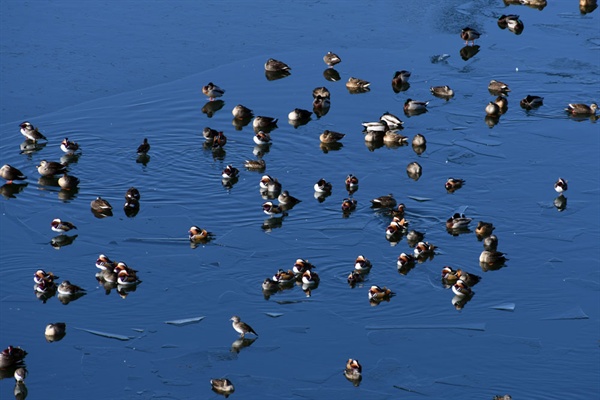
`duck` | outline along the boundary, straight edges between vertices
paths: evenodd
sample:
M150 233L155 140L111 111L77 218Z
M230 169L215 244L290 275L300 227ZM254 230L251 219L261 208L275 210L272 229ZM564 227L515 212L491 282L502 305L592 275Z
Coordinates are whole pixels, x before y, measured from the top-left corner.
M407 241L409 245L409 246L413 247L424 239L424 233L414 230L410 230L406 235Z
M219 131L215 137L213 139L212 149L215 150L221 149L225 146L227 142L227 138L222 131Z
M16 180L24 180L28 177L22 173L19 169L8 164L4 164L0 169L0 176L7 181L7 184L11 184Z
M324 99L330 99L330 97L331 95L329 90L325 87L315 87L317 88L313 89L312 96L313 94L313 99L317 99L317 97L320 97Z
M364 122L360 124L363 126L363 132L378 132L382 134L386 132L389 128L387 124L384 120L378 120L380 121L368 122Z
M268 131L272 130L277 127L277 125L278 119L272 117L264 116L256 116L253 121L253 126L254 130L268 130Z
M288 119L292 121L304 120L308 120L311 116L312 112L309 111L304 109L296 108L295 109L291 111L288 115Z
M326 181L325 179L321 178L314 186L314 191L318 193L331 193L332 189L332 185L331 183Z
M267 183L267 192L274 195L279 195L281 191L282 187L281 183L279 183L277 179L273 179L273 180Z
M35 293L36 292L47 296L48 298L53 296L57 290L57 286L54 281L50 281L42 280L34 286Z
M47 140L47 139L43 134L39 132L38 128L34 127L30 122L26 121L20 124L20 131L21 133L25 138L34 142L36 142L39 140Z
M136 276L138 271L128 266L126 263L122 262L118 262L113 271L118 274L122 271L126 271L129 275Z
M202 93L208 97L209 97L209 101L212 101L219 97L220 97L224 96L225 90L223 89L211 82L208 83L208 84L202 87Z
M405 268L414 265L415 259L413 255L402 252L398 257L397 262L397 266L400 270L400 268Z
M486 105L485 111L488 116L497 117L500 115L500 107L494 102L490 101L487 106Z
M67 175L69 174L65 173L58 179L58 183L61 188L62 189L69 190L77 188L80 182L79 178L76 177L72 175Z
M269 58L266 62L264 66L266 71L273 72L277 72L288 71L292 69L285 63L281 61L271 58Z
M397 145L403 145L407 144L408 138L405 136L397 133L391 130L389 130L384 134L383 139L384 143L388 144L388 145L392 144Z
M66 153L68 154L72 154L79 150L80 147L79 147L78 143L69 141L69 139L68 138L64 138L60 145L61 150Z
M503 114L507 111L508 107L508 101L506 97L501 95L499 96L497 96L497 97L494 101L498 106L500 110L500 113Z
M360 255L356 258L354 266L355 270L360 271L368 271L372 268L372 264L370 260L369 260L365 257L366 256Z
M568 112L573 115L586 116L594 116L598 108L597 104L593 103L589 106L585 104L571 103L564 109Z
M238 178L239 174L239 170L229 163L223 170L221 175L223 179L233 179Z
M72 284L68 280L64 280L59 286L58 284L58 293L61 295L74 295L85 292L85 289L82 288L76 285Z
M479 221L477 227L475 228L475 232L478 237L483 238L490 236L495 228L492 223L481 221Z
M396 217L401 219L404 217L406 209L404 203L400 203L394 208L392 208L390 212L391 212L392 217Z
M289 194L290 193L286 190L285 190L278 196L278 200L281 205L289 206L293 206L297 204L302 201Z
M323 58L323 60L328 67L330 67L330 68L339 63L342 61L340 57L336 54L331 52L332 51L328 51L326 55Z
M272 201L268 201L264 203L263 202L262 208L264 213L270 216L278 216L283 214L283 210L281 206L279 205L274 205Z
M355 210L357 205L357 200L352 198L346 198L342 201L341 208L343 212L348 212L348 213Z
M61 219L57 218L56 218L52 220L51 225L51 229L56 232L63 233L67 232L73 229L78 229L75 225L70 222L66 221L62 221Z
M270 144L271 142L271 138L269 132L265 132L261 130L259 130L255 135L253 138L254 143L260 146L266 146Z
M102 254L100 254L97 259L95 265L95 266L101 270L107 270L112 271L116 268L117 263L109 259L106 255Z
M412 142L412 146L418 147L419 146L425 146L427 142L425 136L421 134L417 134L413 137Z
M562 193L568 190L568 181L564 179L559 177L557 181L554 184L554 188L556 192L561 193Z
M250 170L263 171L266 169L266 164L265 160L259 159L261 160L245 160L244 163L244 167Z
M45 328L45 335L47 338L50 337L61 337L65 335L66 333L66 323L62 322L57 322L55 323L49 323Z
M125 270L120 270L117 275L117 284L123 286L132 286L136 285L141 282L140 281L137 277L137 273L130 273L129 271Z
M430 91L434 96L441 97L453 97L454 95L454 91L447 85L443 85L445 86L434 86L430 87Z
M112 207L108 201L98 196L97 198L90 203L91 209L98 212L104 212L111 211Z
M405 232L408 225L408 221L407 221L403 218L401 219L395 216L386 229L385 234L387 239L389 239L395 237L399 234Z
M362 282L365 280L365 276L358 271L354 270L348 275L347 280L348 284L352 286L353 287L358 283Z
M283 269L279 269L271 279L276 282L279 283L286 283L294 281L296 276L294 272L291 270L284 271Z
M130 187L126 192L125 195L125 199L128 200L135 200L139 201L141 197L140 193L138 189L134 187Z
M520 101L520 105L523 109L530 110L536 108L537 108L543 105L543 97L531 95L528 95Z
M459 278L457 274L457 271L448 266L444 266L441 272L442 276L442 280L445 284L449 284L453 285L457 282Z
M197 242L202 242L207 241L212 237L212 233L211 233L206 230L194 225L189 228L188 233L190 242L196 243Z
M414 250L414 253L415 257L424 258L422 257L427 257L434 254L434 252L437 247L432 244L429 243L424 241L420 241L416 246Z
M390 298L396 294L391 290L384 286L383 288L376 285L372 285L369 290L368 292L368 296L369 300L379 301L383 301L384 300L389 301Z
M491 251L496 251L498 244L498 239L495 234L494 236L493 234L489 236L484 238L483 243L484 250Z
M34 281L37 285L43 282L48 283L54 283L55 280L59 279L59 276L54 275L52 272L47 272L42 269L38 269L34 274Z
M404 84L408 83L408 81L411 75L411 72L405 70L401 70L399 71L395 71L394 75L392 79L392 85L395 86L401 86Z
M459 229L466 229L471 221L472 221L472 219L467 217L463 214L458 213L454 213L446 222L446 227L448 230Z
M150 149L150 145L147 138L144 138L142 144L139 145L137 149L137 154L142 155L146 154L148 153Z
M427 110L427 106L429 102L426 102L413 100L409 98L405 102L404 107L404 111L406 112L425 111Z
M18 367L20 368L16 368L13 374L13 376L15 379L17 385L24 385L24 382L28 374L27 368L23 367ZM16 396L14 397L17 399L23 399L26 397L25 396L21 398Z
M350 90L365 90L369 89L370 83L368 81L353 77L350 77L346 83L346 88Z
M8 368L13 366L21 362L25 357L28 353L20 347L14 347L10 345L0 353L0 368Z
M498 19L497 22L498 26L502 29L506 29L510 25L514 27L519 20L521 16L512 14L506 15L502 14Z
M422 168L418 162L412 162L407 165L407 174L411 179L418 180L422 174Z
M38 173L42 176L52 176L60 174L65 174L67 166L64 164L58 162L43 160L42 159L37 167Z
M367 130L364 136L365 142L368 143L375 143L382 142L385 134L385 132L383 131Z
M229 379L225 378L220 378L216 379L211 379L210 382L213 391L223 394L227 396L234 392L235 391L234 387L232 383Z
M308 285L313 286L317 285L320 281L320 278L317 273L311 270L305 270L307 271L303 272L301 280L304 285Z
M260 180L259 182L259 186L261 190L267 190L268 188L269 183L274 182L272 181L276 180L269 175L263 175Z
M465 41L465 45L469 45L469 42L472 42L473 46L475 40L480 38L481 34L477 31L476 30L469 27L466 27L461 30L460 37Z
M263 291L274 292L278 291L280 289L279 282L276 281L270 278L265 278L265 279L262 284L261 287ZM271 294L273 293L269 293L269 295Z
M357 189L359 184L359 180L356 176L352 174L348 174L345 180L346 189L349 190L355 190Z
M505 94L511 91L507 84L504 83L500 81L495 80L491 80L488 86L488 90L493 93L501 93Z
M456 281L456 283L452 286L452 290L455 295L461 297L471 296L474 294L471 289L463 280L460 279Z
M493 400L512 400L512 396L508 394L504 394L506 395L495 395L493 398ZM581 3L581 1L583 0L580 0L580 5Z
M353 381L360 380L362 377L361 372L362 374L362 367L357 359L348 359L344 373L345 376L348 380Z
M244 338L246 334L254 334L255 336L259 336L251 326L246 323L241 321L239 316L235 315L231 317L232 325L233 329L240 334L240 337Z
M373 208L391 208L389 209L396 207L397 203L396 199L392 196L394 195L390 193L391 194L381 196L370 200Z
M297 275L302 275L305 271L310 270L311 270L316 267L306 259L300 259L300 258L295 261L292 271Z
M335 143L342 139L345 135L345 134L337 132L326 130L319 137L321 142L327 144Z
M495 250L484 250L480 255L479 259L479 263L491 265L498 264L502 264L508 260L503 253Z
M241 104L237 104L232 110L232 115L233 115L235 119L243 120L252 118L254 115L252 110L248 108Z
M455 178L449 177L451 178L448 178L445 184L445 187L447 191L451 191L453 192L458 189L462 187L465 182L465 180L459 178Z
M386 112L381 115L380 120L381 122L385 122L385 123L389 129L393 130L398 129L402 129L403 123L403 121L398 117L386 111Z
M477 284L481 279L481 277L477 275L468 273L467 272L462 270L463 269L458 269L456 272L456 276L466 284L467 286L471 287Z
M202 132L203 136L206 140L211 141L218 135L219 131L216 130L209 127L205 127Z

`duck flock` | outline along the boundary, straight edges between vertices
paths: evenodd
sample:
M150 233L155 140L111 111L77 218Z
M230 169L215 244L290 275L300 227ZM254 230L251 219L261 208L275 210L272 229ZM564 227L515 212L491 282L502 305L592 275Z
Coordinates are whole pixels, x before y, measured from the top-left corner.
M283 187L277 177L277 171L271 171L267 166L269 147L272 143L272 134L281 122L276 116L258 115L241 103L232 108L233 125L239 130L252 123L257 159L247 159L242 166L257 178L256 185L264 201L254 207L269 216L262 228L268 231L282 226L282 221L297 207L302 207L300 196ZM406 275L417 265L433 259L438 247L425 239L425 234L406 217L410 209L391 194L382 194L369 200L375 215L389 222L381 234L390 243L394 244L405 238L412 251L399 253L396 266L400 275ZM463 212L455 212L444 217L446 231L455 236L470 232L473 226L481 247L479 262L482 271L500 270L508 259L498 248L499 239L494 233L495 225L488 221L474 221ZM298 255L289 260L289 267L273 269L273 275L255 277L266 298L298 286L310 297L320 284L319 267ZM401 134L404 123L400 117L385 110L377 120L362 122L363 137L369 148L385 145L391 148L411 145L416 154L423 154L427 147L427 139L422 133L410 138ZM100 254L94 262L97 268L96 279L109 293L114 287L124 298L142 282L143 273L130 267L122 260L111 260L110 255ZM366 255L358 253L346 279L349 286L363 288L365 299L373 306L392 301L396 293L392 283L370 281L369 274L374 266ZM59 144L66 158L62 161L42 160L36 168L40 178L54 180L67 197L77 190L80 180L70 173L69 158L82 156L79 144L65 137ZM84 288L43 269L33 270L34 292L44 302L56 295L65 305L87 294ZM482 280L481 275L444 264L439 277L441 284L453 293L452 305L460 311L475 295L474 287ZM339 204L340 213L347 219L357 209L358 201L354 195L359 189L361 177L348 173L344 182L329 182L323 177L315 177L314 198L321 202L331 195L333 187L343 186L348 195ZM294 108L287 116L289 124L295 127L309 124L313 117L322 118L335 106L327 86L312 89L313 110ZM11 344L0 353L0 369L13 371L16 382L15 397L24 399L27 394L24 383L27 372L24 362L27 351ZM495 126L508 109L509 84L491 78L487 90L496 97L481 110L489 126ZM26 140L21 146L21 151L39 151L51 140L30 121L20 124L20 131ZM58 248L72 244L77 235L68 236L77 230L76 222L53 218L49 228L60 235L52 239L52 245ZM205 127L202 132L204 147L217 156L226 148L229 134L224 130ZM13 196L25 188L17 182L29 179L18 166L5 164L0 170L0 176L8 182L3 189ZM192 248L209 245L220 234L209 230L199 222L187 229L187 237ZM318 135L323 152L339 150L348 135L334 130L326 129ZM269 58L264 65L266 78L270 81L287 78L293 69L283 61ZM466 26L458 35L466 44L460 55L468 59L478 52L475 41L481 40L481 33ZM133 218L138 214L142 196L137 188L131 187L124 195L123 214ZM233 316L232 328L242 337L241 348L250 344L259 336L250 325ZM575 101L563 106L568 115L595 119L597 104L586 105ZM334 67L343 61L341 56L328 51L322 59L327 66L324 76L332 84L342 78ZM90 211L99 219L113 216L113 205L99 196L90 200ZM357 359L349 358L342 374L357 387L362 379L362 366ZM524 24L518 15L501 15L497 25L518 35L523 32ZM428 101L407 98L402 109L407 117L417 116L428 111ZM205 108L227 96L227 90L210 81L202 87L202 93L210 100ZM234 164L227 164L221 173L222 185L228 188L234 187L243 173ZM401 70L391 74L391 87L397 93L408 90L411 71ZM370 91L370 82L362 77L350 76L345 84L349 93L358 94ZM63 321L47 324L45 335L48 341L60 341L66 335L66 325ZM553 188L559 194L553 203L560 212L566 208L567 180L559 176ZM214 378L210 382L213 391L228 396L236 390L228 378ZM543 97L528 93L520 102L522 109L531 110L544 106ZM152 150L149 138L145 137L137 149L138 162L147 164ZM430 87L431 95L449 101L456 92L448 85ZM441 183L451 195L468 183L461 177L451 177ZM423 172L419 162L411 162L405 170L411 179L418 180ZM215 113L223 105L219 104L210 111ZM511 399L508 394L497 398Z

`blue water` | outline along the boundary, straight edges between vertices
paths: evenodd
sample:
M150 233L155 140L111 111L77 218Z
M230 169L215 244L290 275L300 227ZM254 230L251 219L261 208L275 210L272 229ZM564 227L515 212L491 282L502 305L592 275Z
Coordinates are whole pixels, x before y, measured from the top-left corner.
M542 10L493 2L432 4L383 2L351 3L342 9L338 3L202 3L152 4L142 9L137 2L95 3L84 10L74 3L25 3L2 1L2 40L1 161L19 167L28 177L25 189L1 201L0 346L19 345L27 350L29 398L80 398L220 398L210 390L209 378L228 376L236 387L233 398L488 398L508 392L515 398L591 398L600 390L598 249L600 213L598 123L593 119L573 120L562 110L569 102L598 102L599 44L597 11L582 16L575 4L550 4ZM251 125L235 131L230 110L240 102L260 114L280 118L270 149L263 157L269 173L302 202L278 223L264 215L258 183L262 173L242 169L244 160L256 158ZM402 276L395 262L400 252L412 252L405 238L395 244L384 239L389 217L370 208L370 199L390 193L406 205L410 228L425 232L426 240L438 246L438 254ZM376 120L386 110L405 121L403 135L425 134L427 150L419 156L410 147L368 149L363 138L361 122ZM82 155L68 169L82 180L77 193L68 200L58 187L39 182L35 167L41 159L60 160L59 142L66 136L82 145ZM322 281L308 298L299 286L265 297L260 284L280 268L289 269L297 258L306 258L316 265ZM94 262L101 252L138 270L142 283L124 298L96 283ZM34 296L32 274L41 267L87 289L88 294L64 306L55 296L44 303ZM452 305L452 292L441 285L439 273L445 264L483 276L472 299L459 311ZM492 222L508 262L500 270L484 272L477 263L482 247L472 230L479 220ZM296 107L311 109L313 87L326 86L332 92L330 113L296 129L287 123L287 113ZM486 123L484 107L493 98L486 88L492 78L510 85L509 109L491 129ZM32 154L20 154L18 124L27 118L49 138L47 146ZM51 246L50 220L59 217L78 225L76 241L57 250ZM460 57L460 29L467 24L481 31L480 52L466 62ZM201 109L208 103L200 88L211 80L226 90L223 107L209 118ZM238 337L228 319L235 314L252 325L260 337L238 352L233 348ZM360 178L357 210L344 219L340 206L346 196L343 180L349 172ZM366 255L375 265L365 282L351 289L345 281L358 254ZM202 128L222 129L229 139L223 157L203 148ZM446 231L444 221L457 210L474 219L470 233L453 236ZM270 56L292 65L292 75L276 81L265 80L263 65ZM324 80L322 56L331 49L341 56L338 83ZM125 191L133 185L141 191L140 213L129 219L122 210ZM498 15L518 13L526 26L519 37L496 26ZM317 137L325 129L346 133L341 149L323 152ZM193 249L186 237L190 225L198 225L216 234L214 241ZM397 294L389 301L371 307L366 294L372 284L389 287ZM47 322L66 321L68 334L59 342L47 343L42 332ZM360 359L364 377L358 388L342 376L347 358ZM566 210L556 211L553 184L559 176L569 180ZM114 205L114 217L96 219L88 205L98 195ZM402 69L412 70L409 91L396 93L390 88L393 72ZM343 84L351 75L371 81L371 92L351 96ZM430 100L428 113L410 117L401 112L405 99ZM229 163L241 169L240 179L230 190L222 185L220 172ZM313 184L322 177L333 183L333 193L321 203L314 198ZM448 84L457 92L449 102L431 96L428 87ZM544 97L543 107L526 112L517 103L529 93ZM145 136L152 146L148 164L137 163L135 150ZM449 195L443 186L449 176L466 179L466 186ZM407 177L406 166L415 160L424 167L418 182ZM2 398L13 392L11 376L0 383ZM22 29L23 15L35 19L39 29ZM165 323L189 318L200 321L179 326ZM449 54L435 64L431 57Z

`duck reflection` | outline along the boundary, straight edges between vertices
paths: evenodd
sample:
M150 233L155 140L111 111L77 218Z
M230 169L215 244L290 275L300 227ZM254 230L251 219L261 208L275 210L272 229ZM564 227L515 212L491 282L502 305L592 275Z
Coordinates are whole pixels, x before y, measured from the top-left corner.
M75 292L77 293L69 294L63 294L59 293L57 296L58 300L64 305L68 305L70 302L75 301L87 294L84 292Z
M462 310L467 303L473 298L474 293L470 294L472 295L464 296L460 296L456 295L452 298L451 302L453 306L454 306L456 310Z
M235 128L235 130L240 131L252 121L252 116L245 118L242 119L234 118L233 117L232 124Z
M220 110L224 107L225 103L223 100L212 100L214 101L209 101L205 103L201 110L203 112L202 113L206 114L208 118L212 118L215 113Z
M460 55L463 60L466 61L475 56L480 50L480 46L478 45L467 45L460 49Z
M150 162L151 158L151 156L146 153L139 153L136 159L136 163L141 164L145 167Z
M342 149L343 147L343 143L339 142L330 143L326 143L320 142L320 148L324 154L326 154L330 151L338 151Z
M13 392L15 399L16 400L25 400L28 394L28 390L25 384L25 382L20 381L16 381L14 389Z
M458 236L463 234L467 234L473 232L468 228L470 227L459 227L457 228L447 228L446 230L449 235L457 237Z
M257 339L257 337L247 338L243 337L245 338L240 338L236 340L231 344L231 349L229 350L233 353L239 354L241 350L252 345Z
M56 177L51 175L52 176L41 176L38 180L38 185L44 187L60 187L59 183L58 185L58 179L60 179Z
M370 141L365 141L364 143L368 150L372 152L384 146L384 142L382 138L380 140Z
M113 215L113 214L112 210L109 209L101 211L100 211L92 209L91 210L92 213L96 218L101 219L108 217L112 217Z
M269 232L273 230L274 229L281 228L283 223L283 216L279 217L273 217L265 219L262 224L261 227L265 232Z
M265 70L265 76L268 81L272 81L282 79L290 75L291 75L291 71L287 70L269 71Z
M25 140L25 141L20 144L20 153L23 154L30 155L34 153L43 149L47 144L47 142L40 142L32 141L28 139Z
M338 71L333 68L328 68L323 71L323 75L326 80L332 82L340 81L341 77Z
M392 81L392 88L394 92L394 93L398 93L406 91L410 88L410 83L406 81L397 82Z
M58 199L64 202L67 202L76 198L79 191L78 187L71 189L61 189L58 193Z
M66 165L73 164L77 163L81 155L81 153L68 153L61 156L60 161L61 163Z
M70 236L68 235L62 234L52 238L50 243L52 247L58 250L62 247L67 246L72 244L77 237L78 235L74 235Z
M310 115L309 117L300 119L288 119L288 123L294 127L294 128L298 128L300 126L306 125L311 119Z
M223 187L227 189L232 189L235 184L239 181L239 178L237 177L233 177L235 178L222 178L221 182Z
M553 203L556 208L559 212L561 212L565 210L567 206L567 199L562 193L554 199Z
M136 291L141 281L139 281L135 284L131 285L117 285L117 292L122 299L124 299L131 293Z
M499 115L486 115L484 120L486 124L489 128L492 128L499 123L500 119Z
M28 184L27 182L23 183L15 183L5 184L0 187L0 193L4 198L8 199L12 198L16 198L16 195L22 192Z

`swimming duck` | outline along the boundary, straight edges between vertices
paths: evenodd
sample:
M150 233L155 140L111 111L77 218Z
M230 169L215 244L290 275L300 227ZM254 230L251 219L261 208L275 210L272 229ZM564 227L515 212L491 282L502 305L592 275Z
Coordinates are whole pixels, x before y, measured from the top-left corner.
M246 323L241 321L239 316L232 316L230 320L233 321L232 326L235 331L239 333L242 338L247 334L251 333L257 336L259 335L254 331L252 327Z
M403 203L399 203L396 207L394 210L394 208L390 210L392 217L396 217L402 219L404 216L406 207L405 206Z
M205 127L202 132L203 136L206 140L211 141L218 135L219 131L216 130L209 127Z
M191 226L188 232L190 242L194 242L194 243L207 241L214 235L210 232L209 232L205 229L203 229L197 226Z
M278 196L280 194L282 186L281 183L279 183L277 179L273 179L267 183L267 192L272 195Z
M66 221L62 221L61 219L55 218L51 223L51 229L56 232L64 233L69 231L73 229L78 229L75 225L70 222Z
M266 162L263 160L245 160L244 165L244 167L250 170L263 171L266 169Z
M416 246L414 250L414 256L420 258L424 258L434 254L434 252L437 247L427 242L423 241L420 241Z
M67 166L61 163L52 161L41 160L39 166L38 164L37 169L41 176L52 176L65 173Z
M459 229L463 229L467 228L472 219L467 217L463 214L458 213L454 213L446 222L446 227L448 230Z
M0 170L0 176L7 181L8 185L9 184L16 180L23 180L27 178L20 170L8 164L4 164Z
M405 136L397 133L391 130L389 130L384 134L383 139L384 143L388 145L403 145L407 144L408 138Z
M315 192L320 193L330 193L332 190L332 185L331 183L326 181L325 179L321 178L314 186L314 188Z
M430 87L430 92L435 96L445 98L454 96L454 92L449 86L445 85L446 86L434 86Z
M470 296L474 294L471 289L465 282L460 279L452 286L452 290L454 294L460 297Z
M219 131L215 137L213 138L212 151L216 150L221 149L225 146L227 142L227 138L222 131Z
M100 254L97 259L95 265L98 268L102 270L108 270L113 271L117 264L117 263L109 259L106 255L102 254Z
M402 233L405 232L408 225L408 221L403 218L394 217L386 229L385 234L387 239L393 238Z
M295 261L292 271L297 275L302 275L305 271L310 270L311 270L316 267L306 259L300 259L300 258Z
M76 285L72 284L68 280L64 280L58 287L58 293L61 295L73 295L85 292L85 289L82 288Z
M269 131L273 130L278 127L277 126L278 119L272 117L262 116L256 116L253 121L253 127L255 131L258 130Z
M396 199L394 198L392 194L387 194L389 195L384 195L370 200L373 208L391 208L389 209L396 207L397 203Z
M589 106L585 104L568 104L567 108L565 108L565 112L566 111L573 115L577 115L584 116L588 115L592 116L596 114L598 107L596 103L593 103Z
M139 201L141 197L140 194L139 190L134 187L130 187L126 192L125 195L125 199L128 200L137 200Z
M136 273L131 273L126 270L120 270L117 275L117 284L123 286L131 286L136 285L141 282L140 281L137 277Z
M447 191L452 192L462 187L465 182L465 180L457 178L453 178L451 177L449 178L448 178L445 184L445 187Z
M369 290L368 292L368 296L369 300L379 301L383 301L384 300L389 301L390 298L396 294L386 287L380 287L376 285L372 285Z
M386 132L382 131L367 130L364 136L365 142L373 144L374 143L379 143L383 141L383 138Z
M45 331L45 335L47 339L48 340L49 338L54 340L49 340L49 341L53 341L57 340L54 338L61 338L65 336L66 332L66 324L63 322L58 322L56 323L50 323L46 326Z
M520 16L512 14L506 15L502 14L498 19L497 22L498 26L502 29L506 29L509 25L515 26L517 21L519 21Z
M414 180L418 180L421 177L422 173L422 168L419 163L415 162L414 162L407 164L407 174L410 178Z
M148 153L150 149L150 145L147 138L144 138L143 143L138 146L137 150L137 154L141 155L146 154Z
M358 78L352 77L350 77L346 83L346 88L350 90L366 90L370 87L370 82Z
M362 271L369 271L372 267L372 263L367 258L362 255L360 255L356 258L354 266L355 270Z
M332 67L342 61L340 57L336 54L330 51L323 57L323 61L330 67Z
M269 58L266 62L264 66L266 71L273 72L288 71L292 69L285 63L281 61L271 58Z
M98 197L90 203L91 209L95 211L100 213L110 211L112 210L112 207L108 201L99 197Z
M345 134L337 132L326 130L319 137L321 142L326 144L335 143L342 139L345 135Z
M66 190L75 189L78 185L80 182L79 178L76 177L72 175L68 175L67 173L64 173L63 176L58 179L58 183L61 188Z
M362 377L361 372L362 374L362 367L357 359L348 359L346 367L344 371L344 374L347 379L351 381L356 381L361 379Z
M302 120L306 120L310 118L312 114L312 112L302 109L296 108L288 114L288 119L292 121Z
M483 221L479 221L477 227L475 228L475 232L478 237L483 238L490 236L495 228L492 223L485 222Z
M303 285L316 286L320 282L320 278L317 273L312 271L313 270L306 270L302 275L301 282L302 280Z
M477 31L469 27L466 27L461 30L460 37L465 41L465 45L469 45L470 40L471 41L473 45L475 40L480 38L481 34Z
M487 106L486 105L485 111L488 116L491 116L496 117L500 115L500 107L494 102L490 101Z
M500 81L495 80L491 80L488 86L488 90L493 93L496 94L506 94L511 91L507 84L504 83Z
M37 284L44 282L49 283L54 283L55 280L60 278L51 272L47 272L41 269L38 269L34 274L34 282Z
M355 210L357 205L357 200L352 198L347 198L342 201L342 203L341 208L343 212L347 212L348 213Z
M410 230L406 235L407 241L410 247L412 247L416 246L419 242L423 241L424 237L425 234L421 232L414 230Z
M444 284L449 284L453 285L459 278L457 274L457 271L453 270L452 268L448 266L444 266L441 272L442 276L442 280Z
M23 360L28 353L26 351L19 347L8 346L7 348L3 350L0 354L0 368L8 368L13 366L17 364Z
M512 396L508 394L504 395L495 395L493 399L494 400L512 400Z
M23 385L25 380L28 373L27 369L24 367L20 367L16 369L15 370L13 375L18 386L20 384ZM17 397L15 396L16 399L23 399L26 397Z
M129 275L135 276L136 275L138 271L133 269L134 268L129 267L126 263L122 262L118 262L115 267L113 271L118 274L118 273L122 271L126 271Z
M271 142L271 138L269 132L265 132L261 130L260 130L254 135L253 140L257 145L262 146L266 146L270 144Z
M207 96L209 97L209 101L213 101L214 99L218 97L222 97L225 92L225 90L216 85L211 82L208 83L208 84L202 87L202 93Z
M408 81L411 75L411 72L405 70L395 71L392 81L392 85L398 87L403 85L404 84L408 83Z
M270 278L265 278L261 286L261 287L263 291L271 292L267 294L269 296L280 289L279 282L276 281Z
M76 142L72 142L67 139L69 138L64 138L62 142L61 143L60 147L62 151L68 154L71 154L79 150L79 146Z
M241 120L248 119L252 118L254 115L252 110L240 104L238 104L238 105L234 107L232 111L232 115L237 119Z
M270 216L277 216L282 214L283 210L281 206L279 205L274 205L272 201L268 201L264 203L263 202L262 208L264 213Z
M34 142L36 142L39 140L47 140L47 139L44 135L39 132L38 128L34 127L30 122L26 121L20 124L20 131L21 133L25 138Z
M218 379L211 379L210 382L213 391L217 392L226 396L227 397L228 396L235 391L234 387L232 383L229 379L225 378L220 378Z
M389 128L387 124L384 120L378 120L380 121L368 122L364 122L360 124L363 126L363 132L378 132L382 134L386 132Z
M348 275L347 280L348 284L353 287L357 284L355 283L363 282L365 279L364 275L359 272L355 270L354 270Z
M490 265L501 264L508 260L503 253L495 250L485 250L480 254L479 261L481 263Z
M284 190L278 197L279 204L289 207L293 206L302 201L289 194L288 190Z
M385 122L385 123L389 129L393 130L398 129L402 129L403 122L401 119L394 115L388 112L384 112L380 118L380 121Z
M223 179L233 179L238 178L239 174L239 170L230 164L229 164L223 170L221 175Z
M272 278L272 280L278 283L286 283L294 281L296 277L293 271L291 270L284 271L283 269L279 269Z
M477 275L468 273L467 272L462 270L463 269L458 269L456 272L456 276L468 286L471 287L477 284L481 279L481 277Z
M415 146L422 146L426 145L426 138L421 134L417 134L413 137L412 141L412 145Z
M555 191L559 193L561 193L565 192L568 188L568 181L564 179L559 177L557 181L555 182L554 187Z
M543 97L530 95L528 95L520 101L520 105L523 109L530 110L534 108L537 108L543 105Z
M312 93L313 97L313 99L316 99L318 97L320 97L324 99L330 99L330 91L325 87L318 87L314 89Z
M426 102L413 100L409 98L405 102L404 106L404 110L405 112L418 111L425 111L427 110L427 106L429 102Z
M405 268L409 266L414 265L415 260L414 256L409 254L403 253L401 253L398 257L397 261L397 265L399 269L401 268Z
M502 96L498 96L494 101L498 106L500 110L500 113L503 114L507 111L508 107L508 101L506 97Z
M484 237L483 244L484 250L491 251L496 251L498 244L498 238L494 235L493 234L489 236L485 238Z

